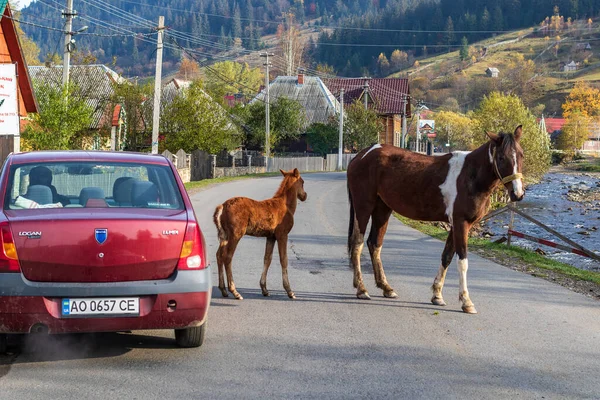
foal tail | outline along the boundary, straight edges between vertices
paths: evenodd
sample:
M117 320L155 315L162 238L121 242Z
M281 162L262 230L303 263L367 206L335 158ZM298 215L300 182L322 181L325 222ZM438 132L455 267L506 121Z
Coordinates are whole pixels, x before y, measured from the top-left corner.
M213 218L214 224L216 225L218 233L218 237L220 241L226 241L227 237L226 233L223 228L221 222L221 218L223 210L223 206L222 204L218 206L217 205Z

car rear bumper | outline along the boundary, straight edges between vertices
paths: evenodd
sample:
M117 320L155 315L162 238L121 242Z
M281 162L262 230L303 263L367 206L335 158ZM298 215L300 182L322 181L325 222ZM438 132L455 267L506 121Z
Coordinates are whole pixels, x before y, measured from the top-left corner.
M201 325L205 320L211 297L210 268L197 271L179 271L169 280L88 284L28 282L21 274L0 274L0 333L28 333L39 328L50 333L99 332L110 332L126 330L159 329L176 329ZM114 297L117 296L140 297L140 315L132 317L99 316L89 317L63 317L61 313L61 302L63 298L86 297Z

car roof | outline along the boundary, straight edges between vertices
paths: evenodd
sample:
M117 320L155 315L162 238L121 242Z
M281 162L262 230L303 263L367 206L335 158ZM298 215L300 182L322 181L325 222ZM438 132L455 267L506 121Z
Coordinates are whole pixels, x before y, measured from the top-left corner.
M11 154L11 163L16 164L23 164L39 162L82 161L121 162L129 163L156 164L168 165L168 161L164 156L155 154L128 152L94 151L35 151L33 152L15 153Z

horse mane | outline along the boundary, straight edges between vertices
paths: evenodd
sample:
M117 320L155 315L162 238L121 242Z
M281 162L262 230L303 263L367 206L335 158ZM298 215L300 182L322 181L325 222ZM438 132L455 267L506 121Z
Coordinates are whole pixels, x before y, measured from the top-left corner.
M292 182L292 177L287 175L285 175L279 187L275 193L273 197L279 197L284 196L285 193L293 183L289 183Z

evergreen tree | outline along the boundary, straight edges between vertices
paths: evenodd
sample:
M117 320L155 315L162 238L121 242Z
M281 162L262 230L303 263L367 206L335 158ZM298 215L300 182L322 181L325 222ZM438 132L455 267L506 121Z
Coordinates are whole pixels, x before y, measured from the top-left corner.
M236 4L234 11L233 17L233 21L232 34L233 38L241 38L242 36L241 12L239 6Z
M460 58L463 61L467 60L469 57L468 45L468 41L466 37L463 36L462 41L461 39Z
M445 30L445 37L446 43L448 46L448 50L450 50L450 47L455 40L454 33L454 27L453 22L451 17L449 16L446 23Z

